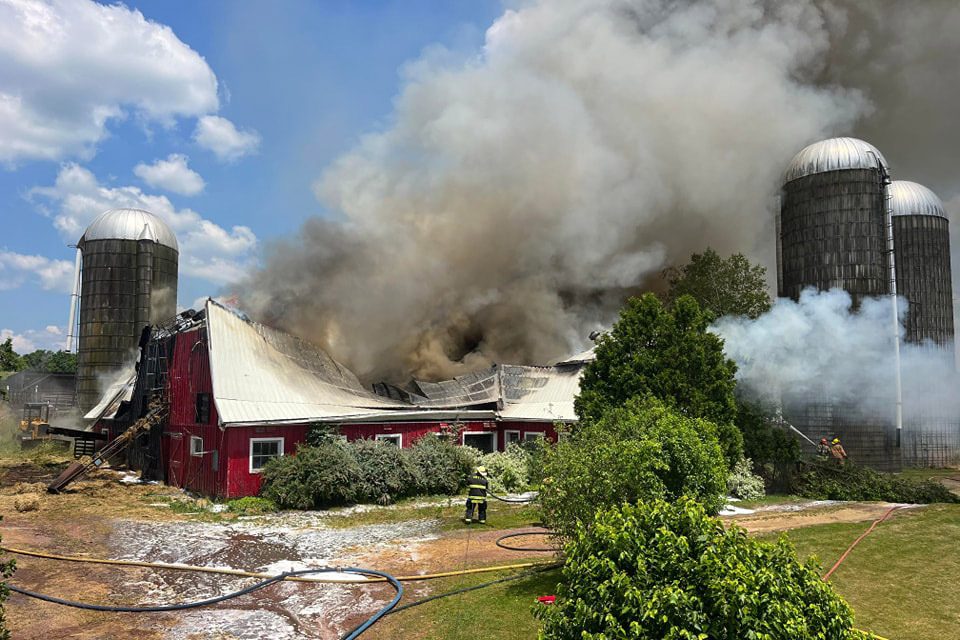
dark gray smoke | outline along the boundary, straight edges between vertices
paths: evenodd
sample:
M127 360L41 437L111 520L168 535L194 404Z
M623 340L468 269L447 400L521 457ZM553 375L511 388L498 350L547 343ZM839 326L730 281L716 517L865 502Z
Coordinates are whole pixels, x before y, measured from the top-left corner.
M544 363L580 348L590 329L610 322L627 294L654 285L661 270L710 245L722 253L741 251L774 268L773 209L783 167L800 147L820 137L850 133L868 135L892 160L897 177L925 181L927 171L958 149L935 132L951 125L957 105L956 31L943 28L960 20L960 10L951 3L872 3L869 11L856 2L545 0L524 2L507 11L489 28L482 53L465 60L434 48L408 67L390 125L369 135L326 170L316 184L317 195L339 217L307 220L299 236L270 246L264 266L245 284L241 302L254 316L318 342L365 378L447 377L495 361ZM923 114L911 111L917 95Z

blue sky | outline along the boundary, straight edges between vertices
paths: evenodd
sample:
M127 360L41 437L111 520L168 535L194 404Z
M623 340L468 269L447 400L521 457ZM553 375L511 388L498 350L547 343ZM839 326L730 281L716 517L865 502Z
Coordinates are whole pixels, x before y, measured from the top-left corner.
M0 332L13 337L20 350L58 347L67 321L73 252L70 247L96 212L118 205L144 206L174 221L182 249L180 304L188 306L199 297L216 294L227 282L253 265L270 239L293 233L308 215L327 215L311 188L330 162L354 146L363 134L387 126L406 63L419 57L426 47L441 46L465 56L480 50L486 28L503 10L499 2L479 0L343 2L196 2L163 0L104 6L85 1L61 4L15 0L0 9L0 122L0 173Z

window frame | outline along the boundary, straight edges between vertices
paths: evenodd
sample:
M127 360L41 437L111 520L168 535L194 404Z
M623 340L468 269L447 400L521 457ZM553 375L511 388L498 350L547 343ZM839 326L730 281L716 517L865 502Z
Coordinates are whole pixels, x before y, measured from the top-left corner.
M492 452L499 452L498 444L499 445L497 432L495 431L483 430L485 431L463 431L461 434L461 446L471 446L465 444L465 437L468 435L492 435L493 439L493 447ZM486 453L481 450L477 450Z
M279 436L273 436L275 437L249 438L248 457L248 469L250 474L261 474L263 467L254 468L253 464L254 452L254 444L262 442L278 442L278 455L269 457L283 457L285 448L285 437Z
M504 447L508 446L514 442L519 444L523 442L523 438L521 430L504 430ZM511 440L510 436L513 434L516 434L516 440Z
M546 440L546 432L530 431L523 433L522 439L524 443L539 440Z
M195 394L195 424L202 425L209 425L212 415L212 393L200 392ZM201 412L200 410L202 398L205 398L206 419L201 421Z
M191 435L189 445L190 447L189 452L190 456L195 457L201 457L205 454L203 443L203 439L201 436L197 436ZM199 448L194 447L199 442Z
M398 449L403 447L403 433L379 433L374 436L375 441L390 440L396 440Z

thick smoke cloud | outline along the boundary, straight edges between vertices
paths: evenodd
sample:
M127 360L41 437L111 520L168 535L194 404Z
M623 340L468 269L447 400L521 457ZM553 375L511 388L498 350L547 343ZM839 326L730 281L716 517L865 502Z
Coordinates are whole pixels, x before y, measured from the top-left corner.
M656 285L659 271L710 245L722 253L741 251L774 269L773 211L782 168L799 148L820 137L847 133L890 117L894 132L909 130L885 106L897 89L877 81L876 65L904 62L916 70L897 68L921 85L940 84L938 77L921 73L930 60L913 50L891 50L887 26L857 3L738 0L683 2L648 0L542 0L507 10L488 30L483 51L467 60L434 48L408 67L390 125L368 136L326 170L316 185L317 195L337 217L308 219L297 238L275 243L268 251L265 266L245 285L241 303L256 317L318 342L365 378L447 377L495 361L542 364L578 349L591 329L610 322L627 294ZM950 110L934 109L924 128L945 124ZM960 16L946 3L923 11ZM928 21L906 21L904 29L920 31ZM933 42L950 50L958 45L946 38Z
M780 298L768 313L754 320L743 317L723 317L711 329L723 338L727 355L737 363L738 388L750 398L776 407L784 397L828 400L859 407L863 414L887 415L892 421L895 404L895 364L893 310L890 298L866 298L857 311L852 311L850 295L838 288L822 293L809 288L802 293L798 302ZM901 298L898 305L901 367L905 426L918 426L932 417L960 416L960 382L955 371L952 349L941 349L929 343L921 345L903 343L903 319L907 305Z

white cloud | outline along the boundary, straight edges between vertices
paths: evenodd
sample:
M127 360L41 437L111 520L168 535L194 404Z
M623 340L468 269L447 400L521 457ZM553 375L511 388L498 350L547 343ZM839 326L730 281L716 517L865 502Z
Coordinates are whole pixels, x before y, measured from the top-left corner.
M200 175L188 167L189 158L182 154L170 154L165 160L159 159L150 165L139 163L134 169L134 173L150 186L183 195L191 196L199 193L205 188L205 182Z
M101 185L94 174L87 169L74 163L68 163L63 165L53 186L32 188L29 197L34 200L39 196L55 203L54 225L66 241L76 242L93 219L105 210L116 208L140 208L156 214L168 224L177 236L180 249L180 273L218 284L226 284L240 279L252 265L258 239L249 227L238 225L226 229L189 208L178 209L166 196L149 194L134 186L109 187Z
M106 137L108 121L132 115L144 121L170 126L179 117L196 117L218 110L217 78L201 55L182 42L169 27L149 21L138 11L119 4L106 6L87 0L0 0L0 162L11 164L27 159L59 159L74 155L90 157L97 142Z
M73 283L74 267L73 261L57 260L38 255L28 255L0 249L0 290L7 290L17 288L28 282L38 283L43 289L64 292L71 292Z
M60 327L53 325L49 325L44 329L47 333L58 336L62 335L62 331Z
M233 161L256 152L261 140L260 136L255 130L238 130L230 120L219 116L207 115L199 118L193 139L201 146L211 151L222 161Z
M2 329L0 332L0 343L5 342L8 338L12 340L12 346L14 351L21 355L33 352L38 348L35 342L26 335L22 334L18 334L9 329ZM33 333L28 331L27 333Z

